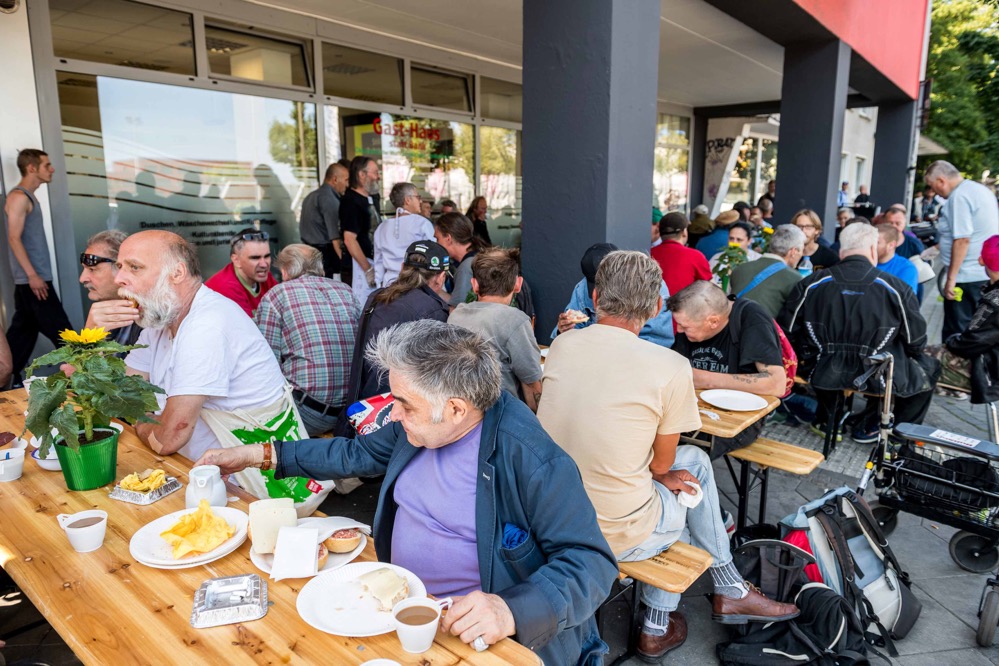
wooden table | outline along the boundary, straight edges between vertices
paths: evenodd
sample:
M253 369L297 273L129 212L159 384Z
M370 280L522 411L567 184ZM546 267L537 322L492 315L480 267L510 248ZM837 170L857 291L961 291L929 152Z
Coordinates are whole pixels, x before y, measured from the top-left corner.
M296 613L296 597L306 580L267 581L271 605L266 616L258 621L197 630L189 624L195 590L208 578L259 572L249 559L249 540L233 553L207 565L172 571L150 568L136 562L129 554L129 540L137 530L158 517L185 508L184 488L145 508L109 499L110 487L81 492L68 492L61 472L45 472L29 457L20 480L0 484L0 505L4 509L0 537L0 563L84 664L251 664L359 664L382 656L404 664L441 665L463 664L491 666L540 663L535 654L512 640L504 640L481 654L454 637L440 633L430 651L419 655L404 653L394 632L374 637L357 639L330 635L312 628ZM186 485L191 462L178 455L159 457L143 445L128 426L120 438L117 477L150 467L160 467ZM55 515L99 508L109 513L107 534L102 549L81 555L72 550ZM26 399L24 390L0 393L0 431L22 432ZM239 498L228 505L247 512L248 495L232 487L228 491ZM371 540L358 561L375 560Z

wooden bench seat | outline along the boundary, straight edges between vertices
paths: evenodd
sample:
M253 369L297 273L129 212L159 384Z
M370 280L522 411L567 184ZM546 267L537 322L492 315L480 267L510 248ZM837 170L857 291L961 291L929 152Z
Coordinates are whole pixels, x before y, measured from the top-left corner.
M713 558L706 552L689 544L677 541L665 551L652 558L643 561L619 563L620 578L629 578L669 592L681 593L687 590L711 565Z
M761 467L776 469L798 475L807 475L816 469L825 459L821 452L786 443L764 438L759 438L749 446L729 452L729 456L738 460L755 464Z

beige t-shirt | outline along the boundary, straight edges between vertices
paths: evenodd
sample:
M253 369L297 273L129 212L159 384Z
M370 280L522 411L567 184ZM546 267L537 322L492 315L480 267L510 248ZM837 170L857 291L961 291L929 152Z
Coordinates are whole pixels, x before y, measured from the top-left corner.
M662 515L661 499L655 490L649 465L653 457L653 443L657 434L673 434L700 429L701 425L689 362L674 351L643 340L621 328L597 324L557 336L552 345L544 369L542 397L537 415L546 432L575 460L603 533L617 555L640 544L651 534Z

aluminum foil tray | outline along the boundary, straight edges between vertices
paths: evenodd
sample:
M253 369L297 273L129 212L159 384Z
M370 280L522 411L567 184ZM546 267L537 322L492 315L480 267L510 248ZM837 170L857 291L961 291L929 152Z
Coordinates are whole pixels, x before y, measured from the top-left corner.
M167 477L165 484L159 488L145 493L136 491L125 490L116 484L113 490L109 493L109 497L113 499L139 505L149 505L180 489L183 485L174 477Z
M196 592L191 618L191 625L196 628L203 628L245 622L259 619L265 616L268 608L267 585L256 573L210 579L204 582Z

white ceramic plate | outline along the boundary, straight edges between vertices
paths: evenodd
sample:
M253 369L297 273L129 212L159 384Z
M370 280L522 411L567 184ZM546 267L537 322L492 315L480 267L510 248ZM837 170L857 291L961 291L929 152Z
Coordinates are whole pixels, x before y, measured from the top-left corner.
M237 529L234 535L214 550L200 555L179 560L173 558L171 545L159 535L175 524L183 515L194 513L195 510L184 509L161 517L140 528L133 536L129 546L130 554L141 563L151 566L164 566L172 568L184 568L203 564L235 550L247 538L248 515L241 510L229 507L212 507L212 511Z
M31 456L38 464L41 468L50 471L57 471L61 470L61 466L60 462L55 454L55 450L53 447L50 451L50 456L47 458L42 458L38 455L40 450L36 449L31 452Z
M378 602L366 592L356 578L378 568L389 568L407 579L409 587L409 598L426 596L426 588L416 575L396 565L376 562L350 563L335 570L322 573L308 582L299 593L296 606L301 618L318 630L335 635L351 637L365 637L389 633L395 629L390 611L378 611Z
M200 560L195 563L186 562L182 560L179 564L165 565L167 564L155 564L136 559L139 563L151 568L166 570L176 570L196 567L206 565L216 561L232 553L240 547L241 542L237 541L230 546L220 550L213 551L214 555L209 560Z
M756 411L767 407L768 401L763 397L747 392L724 389L713 389L700 392L700 397L703 401L718 408L730 411Z
M326 563L323 568L317 573L321 573L339 568L353 561L363 550L367 542L367 537L361 533L361 540L359 545L351 552L342 554L330 553ZM274 554L259 554L250 547L250 558L254 565L262 571L270 575L273 565ZM303 521L309 519L299 519L299 526L303 526Z

